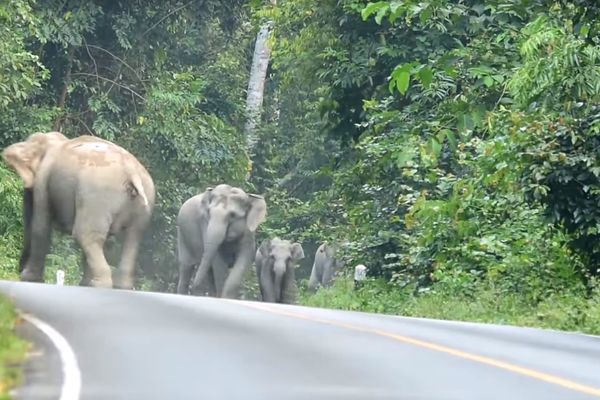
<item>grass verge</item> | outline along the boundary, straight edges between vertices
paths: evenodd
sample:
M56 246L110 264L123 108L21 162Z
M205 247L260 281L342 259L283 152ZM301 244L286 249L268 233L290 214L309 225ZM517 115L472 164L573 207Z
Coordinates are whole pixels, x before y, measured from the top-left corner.
M20 369L15 365L24 359L28 347L27 343L16 335L14 330L18 319L18 316L12 304L5 298L0 295L0 400L6 400L10 399L9 390L20 383L21 377Z
M379 280L370 280L359 290L354 290L353 280L343 278L337 280L332 287L319 290L314 296L303 291L300 297L300 304L309 306L409 316L453 320L491 323L572 331L600 335L600 295L598 291L593 295L585 298L568 292L552 294L536 303L519 294L502 292L494 288L482 287L468 296L444 293L433 290L415 296L412 289L402 289Z

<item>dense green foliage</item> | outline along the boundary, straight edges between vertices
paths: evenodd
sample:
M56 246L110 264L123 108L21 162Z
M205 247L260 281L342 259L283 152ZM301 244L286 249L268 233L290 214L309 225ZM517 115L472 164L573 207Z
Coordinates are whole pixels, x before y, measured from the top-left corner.
M485 313L503 315L509 308L494 308L494 297L516 305L511 312L532 316L556 302L559 310L597 310L597 276L600 268L600 96L600 6L584 0L406 0L369 2L364 0L280 0L276 6L263 1L142 2L16 1L0 5L0 126L2 147L36 130L59 129L69 135L89 133L113 140L131 150L147 165L157 184L158 205L140 257L141 288L172 291L176 276L174 218L182 201L206 187L224 181L267 196L269 221L261 227L259 239L275 235L302 241L308 257L297 276L306 277L318 242L334 239L348 241L347 265L367 264L370 275L386 281L375 290L361 292L361 299L381 297L395 306L360 305L352 308L426 315L431 312L409 306L420 301L433 307L451 300L457 304L480 298ZM260 24L273 20L272 52L258 145L250 161L242 134L245 95L254 36ZM0 277L14 277L20 242L20 186L14 175L0 165ZM78 255L68 240L57 238L49 268L58 268L58 260L70 257L64 267L76 275ZM588 326L585 320L556 321L508 317L509 322L576 328ZM314 304L340 306L344 286L305 301ZM478 317L478 311L467 307L459 318ZM249 297L257 289L247 283Z

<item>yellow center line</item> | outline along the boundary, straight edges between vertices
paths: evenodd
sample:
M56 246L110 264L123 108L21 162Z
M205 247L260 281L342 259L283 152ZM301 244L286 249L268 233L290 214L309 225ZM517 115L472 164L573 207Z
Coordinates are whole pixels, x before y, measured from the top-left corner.
M552 384L564 387L571 390L595 396L600 398L600 388L585 385L560 377L510 363L468 352L426 341L367 327L325 319L312 317L304 314L283 310L276 309L257 304L247 303L237 303L248 307L272 313L329 325L355 331L372 334L392 339L401 342L420 347L487 365L546 382Z

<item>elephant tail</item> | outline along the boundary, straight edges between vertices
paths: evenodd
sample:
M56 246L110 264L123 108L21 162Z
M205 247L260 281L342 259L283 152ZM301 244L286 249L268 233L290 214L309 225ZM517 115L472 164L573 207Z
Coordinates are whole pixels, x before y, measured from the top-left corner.
M149 202L147 197L145 193L141 178L140 178L139 174L135 173L134 173L130 175L130 181L133 188L137 194L141 199L145 207L148 208L149 206Z

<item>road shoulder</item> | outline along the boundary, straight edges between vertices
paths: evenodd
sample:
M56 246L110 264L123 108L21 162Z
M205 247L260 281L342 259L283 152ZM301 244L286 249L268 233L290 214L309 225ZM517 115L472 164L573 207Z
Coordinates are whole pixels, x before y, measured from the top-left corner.
M30 349L23 365L23 384L13 391L13 398L16 400L47 400L60 398L62 381L62 369L60 356L56 348L48 337L41 331L31 323L24 320L17 328L17 334L31 343Z

